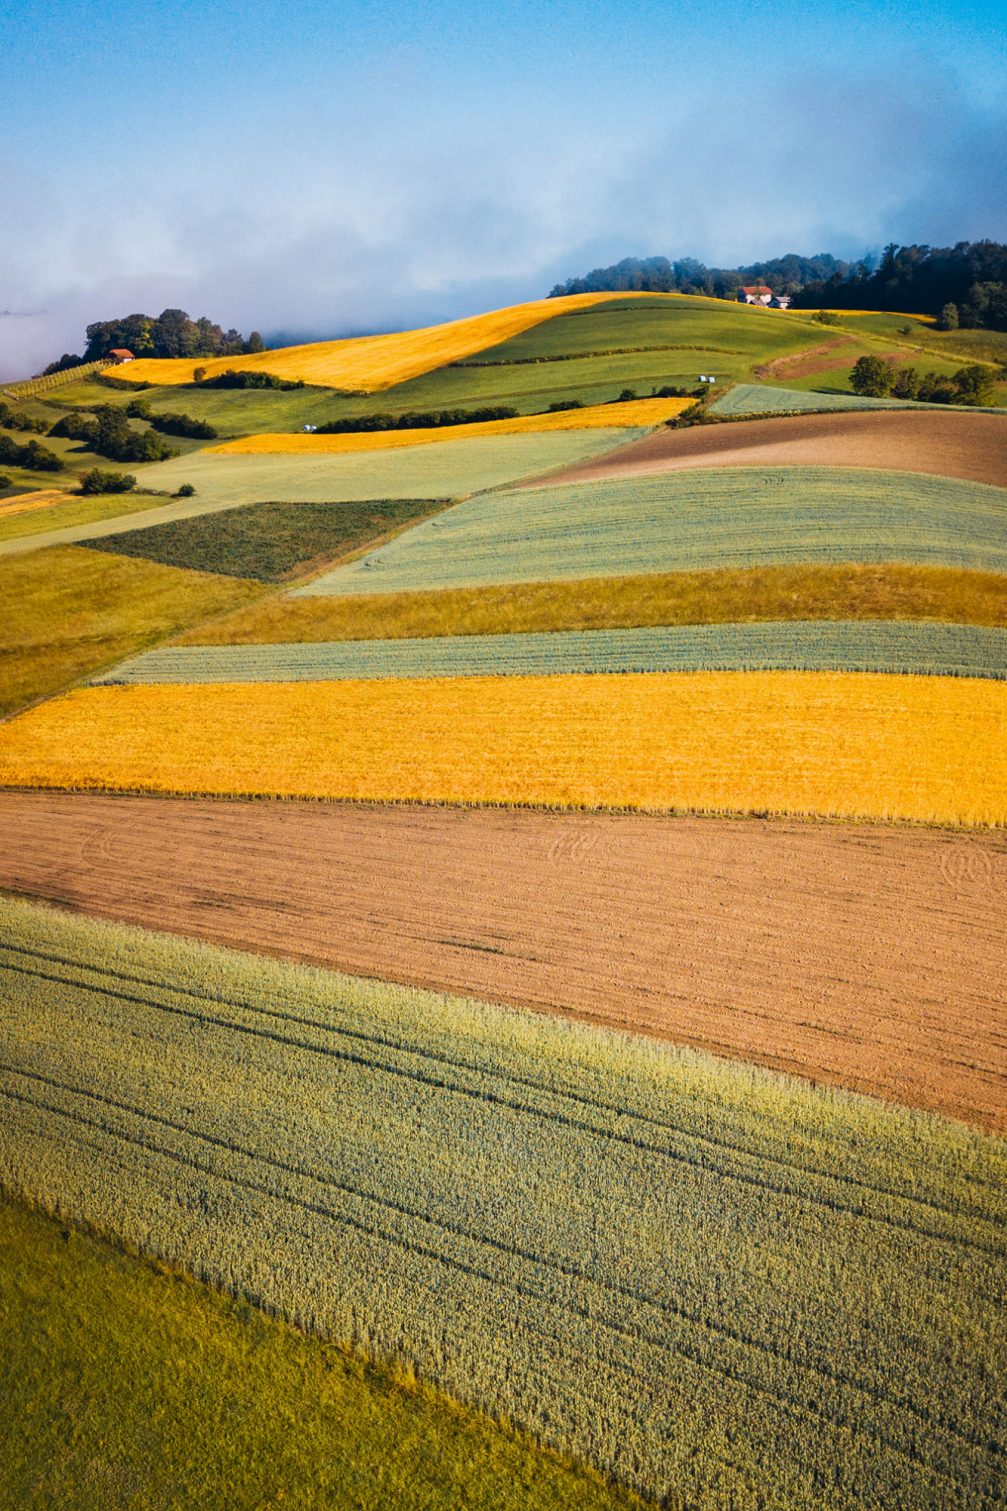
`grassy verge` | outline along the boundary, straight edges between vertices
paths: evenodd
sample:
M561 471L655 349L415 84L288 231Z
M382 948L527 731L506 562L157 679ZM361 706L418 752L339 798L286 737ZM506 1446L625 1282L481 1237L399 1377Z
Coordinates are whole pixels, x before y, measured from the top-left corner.
M61 528L87 524L109 518L114 518L148 509L157 501L149 495L131 493L85 497L67 497L64 501L45 507L0 517L0 542L37 535Z
M351 598L271 596L182 635L179 644L202 645L293 643L626 628L646 626L796 619L930 620L1007 627L1007 576L955 568L917 567L896 562L878 565L803 565L656 574L357 596Z
M1007 1429L1000 1373L1007 1309L1003 1143L947 1122L685 1051L426 992L348 978L6 902L0 972L12 1012L4 1019L0 1172L8 1186L261 1302L311 1331L362 1346L373 1356L407 1360L450 1395L509 1418L610 1474L679 1505L897 1508L994 1504L1004 1497ZM280 1410L291 1454L303 1429L290 1400ZM227 1436L238 1400L221 1406L219 1430Z
M7 715L29 703L59 691L75 681L205 619L247 603L263 590L257 583L92 552L76 547L63 547L12 557L0 562L0 581L6 608L0 624L0 715Z
M91 1235L0 1198L0 1316L3 1320L5 1382L0 1420L1 1506L12 1511L124 1511L128 1508L227 1506L232 1511L285 1504L300 1508L400 1506L405 1511L446 1507L590 1511L636 1504L634 1499L426 1388L407 1382L407 1373L365 1364L338 1348L300 1334L241 1301L226 1298L171 1269L130 1257Z

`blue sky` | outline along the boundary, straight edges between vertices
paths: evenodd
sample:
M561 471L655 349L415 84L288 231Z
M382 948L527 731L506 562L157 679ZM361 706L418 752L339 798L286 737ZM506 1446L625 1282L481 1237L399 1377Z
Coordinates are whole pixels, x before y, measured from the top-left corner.
M0 378L80 345L87 320L175 304L240 328L327 334L436 320L543 293L558 279L627 254L693 255L725 266L791 250L856 255L891 240L1007 239L1005 3L745 3L719 7L682 0L601 5L593 0L436 0L428 5L292 0L13 0L0 24L0 79L4 148L0 169L0 310Z

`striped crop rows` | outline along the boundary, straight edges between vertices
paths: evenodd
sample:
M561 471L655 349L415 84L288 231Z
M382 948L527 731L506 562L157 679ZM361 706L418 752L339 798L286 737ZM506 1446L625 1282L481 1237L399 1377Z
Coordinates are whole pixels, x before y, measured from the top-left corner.
M411 639L221 646L178 646L150 651L93 679L96 684L274 682L471 676L772 670L854 671L995 678L1007 678L1007 630L948 624L871 621L796 621L543 633L445 636Z
M302 594L360 594L593 576L736 567L789 562L898 561L1007 571L1007 490L983 484L907 473L817 467L759 468L740 467L675 473L606 483L570 484L478 496L401 535L395 541L296 590Z
M0 1041L0 1178L14 1189L260 1301L307 1328L415 1363L432 1380L648 1491L707 1508L743 1502L755 1480L767 1502L798 1507L1003 1505L1007 1492L1007 1409L999 1386L1007 1302L1003 1144L960 1127L683 1052L404 988L383 987L6 902L0 972L10 1006Z

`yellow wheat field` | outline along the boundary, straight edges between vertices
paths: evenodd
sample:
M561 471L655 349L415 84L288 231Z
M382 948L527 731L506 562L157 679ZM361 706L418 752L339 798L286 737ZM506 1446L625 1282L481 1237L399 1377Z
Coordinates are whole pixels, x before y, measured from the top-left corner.
M0 781L2 785L355 799L800 813L990 826L1007 821L1007 683L952 678L816 673L697 673L231 685L102 687L78 690L0 726Z
M606 292L542 299L431 327L391 334L293 346L252 355L195 359L138 359L126 367L111 368L107 371L130 380L166 385L192 383L195 368L203 367L208 377L228 369L256 369L308 383L353 391L370 392L386 388L491 347L560 314L608 301L627 298L626 293ZM678 299L690 296L634 293L632 298Z
M0 502L0 517L6 517L55 505L68 501L74 496L60 489L46 489L18 495Z
M509 419L442 427L333 434L255 434L208 448L207 452L229 454L291 454L314 455L357 453L490 436L592 428L630 428L656 426L677 415L695 401L690 398L636 400L560 412L521 416Z

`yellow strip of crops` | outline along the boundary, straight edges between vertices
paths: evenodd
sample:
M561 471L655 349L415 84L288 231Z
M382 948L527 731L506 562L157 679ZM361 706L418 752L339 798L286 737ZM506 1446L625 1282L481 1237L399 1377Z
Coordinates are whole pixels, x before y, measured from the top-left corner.
M62 503L68 501L73 495L59 489L38 490L15 496L0 502L0 517L6 517Z
M800 813L990 826L1007 822L1007 683L891 675L796 673L696 673L225 685L100 687L78 690L0 726L0 781L2 785L192 793L267 794L323 798Z
M410 331L293 346L252 355L215 358L177 359L140 358L123 367L108 368L108 373L165 386L192 383L195 369L201 366L209 378L228 369L254 369L313 384L360 392L380 390L489 348L558 315L608 301L630 298L680 299L692 296L606 292L566 296L528 302L437 326Z
M656 426L674 417L695 402L690 398L631 400L560 412L521 416L509 419L441 427L332 434L255 434L205 449L210 453L231 454L288 454L321 455L365 452L490 436L596 428L626 428Z

